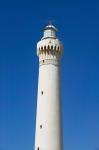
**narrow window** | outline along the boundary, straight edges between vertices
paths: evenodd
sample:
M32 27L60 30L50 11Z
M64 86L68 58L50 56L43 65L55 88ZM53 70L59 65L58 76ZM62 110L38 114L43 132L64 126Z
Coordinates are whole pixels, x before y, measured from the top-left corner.
M40 129L42 129L42 125L40 125Z
M44 64L44 59L43 62Z
M38 148L37 146L37 150L40 150L39 146Z
M43 91L41 91L42 96L43 95Z

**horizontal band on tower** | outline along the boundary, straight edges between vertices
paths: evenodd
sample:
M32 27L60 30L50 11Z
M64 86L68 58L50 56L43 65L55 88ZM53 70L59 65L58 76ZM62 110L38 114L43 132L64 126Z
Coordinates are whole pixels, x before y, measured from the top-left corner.
M52 65L59 65L59 60L53 59L47 59L43 60L40 60L39 63L40 67L42 65L54 64Z
M51 39L45 39L38 42L37 47L37 53L38 57L41 53L46 53L53 52L54 53L55 51L56 55L58 52L58 55L62 55L63 53L63 46L61 42L57 39L53 39L49 38Z

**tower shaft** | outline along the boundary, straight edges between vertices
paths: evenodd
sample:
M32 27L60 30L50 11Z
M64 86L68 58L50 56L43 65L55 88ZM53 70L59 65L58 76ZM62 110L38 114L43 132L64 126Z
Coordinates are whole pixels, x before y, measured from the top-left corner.
M42 38L45 40L41 40L38 44L39 65L39 72L38 91L37 108L36 125L35 144L35 150L62 150L62 122L61 107L61 103L60 84L60 66L59 68L60 57L61 49L59 41L57 42L54 41L50 39L46 39ZM47 40L49 40L48 43L53 43L48 45L46 44ZM56 39L53 40L57 40L58 39Z

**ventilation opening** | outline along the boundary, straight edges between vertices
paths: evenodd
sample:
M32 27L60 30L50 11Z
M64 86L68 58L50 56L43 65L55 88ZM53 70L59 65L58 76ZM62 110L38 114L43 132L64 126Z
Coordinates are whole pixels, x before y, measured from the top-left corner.
M40 125L40 129L42 129L42 125Z
M43 91L41 91L42 96L43 95Z

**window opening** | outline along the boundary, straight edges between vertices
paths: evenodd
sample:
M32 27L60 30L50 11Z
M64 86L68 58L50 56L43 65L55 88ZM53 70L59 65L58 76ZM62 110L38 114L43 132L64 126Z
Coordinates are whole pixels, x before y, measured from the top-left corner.
M41 91L42 96L43 95L43 91Z
M42 129L42 125L40 125L40 129Z
M40 150L39 146L38 148L37 146L37 150Z

